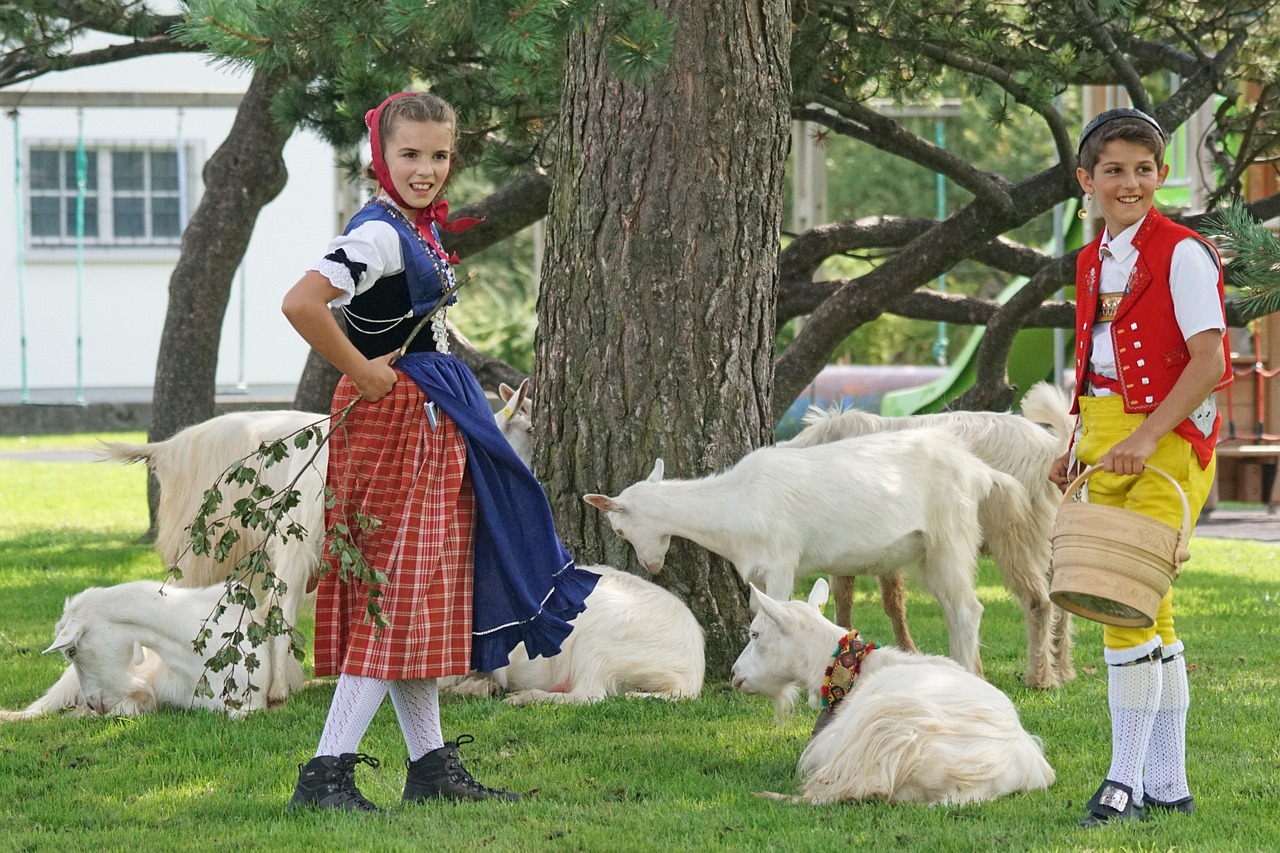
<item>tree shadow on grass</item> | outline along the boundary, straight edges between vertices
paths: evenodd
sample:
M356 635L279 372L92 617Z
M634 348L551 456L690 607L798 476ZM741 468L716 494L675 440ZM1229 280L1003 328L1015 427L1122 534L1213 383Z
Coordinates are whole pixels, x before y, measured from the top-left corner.
M121 531L98 531L70 529L49 529L34 531L0 539L0 587L12 590L47 586L66 587L65 594L73 593L87 585L107 585L150 575L162 581L164 574L160 559L150 546L137 544L133 533Z

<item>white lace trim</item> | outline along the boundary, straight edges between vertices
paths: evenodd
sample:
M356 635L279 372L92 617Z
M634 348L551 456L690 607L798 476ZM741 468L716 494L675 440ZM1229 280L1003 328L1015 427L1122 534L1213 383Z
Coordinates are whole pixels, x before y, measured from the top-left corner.
M327 278L334 287L344 291L344 295L337 297L328 304L331 309L345 306L351 302L356 290L356 283L352 277L349 268L340 262L330 260L326 258L317 263L312 269Z

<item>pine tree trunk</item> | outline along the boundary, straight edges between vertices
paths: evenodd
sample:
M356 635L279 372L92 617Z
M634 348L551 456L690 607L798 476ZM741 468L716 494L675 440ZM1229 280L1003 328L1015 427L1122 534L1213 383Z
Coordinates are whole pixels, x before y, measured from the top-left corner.
M244 255L260 210L283 189L287 176L282 151L293 129L279 127L269 113L270 100L283 81L281 73L258 70L253 76L228 135L203 168L205 192L184 232L180 257L171 277L166 317L159 348L148 441L165 440L183 428L215 415L216 369L222 327L234 275ZM157 496L153 478L149 492L153 523Z
M790 17L787 0L735 3L659 0L658 7L676 21L676 46L669 64L641 86L622 83L608 69L598 26L570 37L541 291L535 377L536 469L544 476L561 535L582 565L597 562L638 570L630 546L615 535L603 515L580 500L588 492L614 493L648 474L656 457L663 457L668 477L694 478L724 469L770 438L777 260L788 131ZM747 611L743 586L729 564L684 540L675 540L658 581L684 598L707 631L708 677L723 678L746 641Z

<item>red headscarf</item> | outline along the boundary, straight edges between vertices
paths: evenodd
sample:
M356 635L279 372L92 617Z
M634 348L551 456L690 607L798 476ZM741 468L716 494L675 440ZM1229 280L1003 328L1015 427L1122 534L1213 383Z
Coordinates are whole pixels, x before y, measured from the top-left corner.
M384 158L380 136L380 121L383 110L392 101L415 94L411 92L400 92L390 96L377 107L366 112L365 123L369 130L372 153L372 165L380 186L401 209L411 210L395 187ZM440 228L453 233L463 232L480 223L482 219L461 217L452 221L447 220L448 202L439 196L436 201L424 208L418 209L414 224L428 242L443 254L443 249L437 242L430 226L433 222ZM449 261L456 262L456 256L452 256Z

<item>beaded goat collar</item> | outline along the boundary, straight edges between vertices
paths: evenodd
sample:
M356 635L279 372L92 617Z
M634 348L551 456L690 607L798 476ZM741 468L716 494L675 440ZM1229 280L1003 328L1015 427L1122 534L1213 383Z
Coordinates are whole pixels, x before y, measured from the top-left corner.
M853 630L841 639L825 671L821 689L821 707L834 709L852 689L860 670L864 658L877 646L873 643L864 643L859 640L859 631Z

